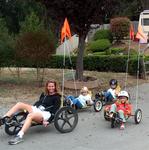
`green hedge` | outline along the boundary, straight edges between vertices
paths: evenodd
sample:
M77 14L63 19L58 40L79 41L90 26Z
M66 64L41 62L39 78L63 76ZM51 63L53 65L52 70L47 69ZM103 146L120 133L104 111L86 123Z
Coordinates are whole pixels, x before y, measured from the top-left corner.
M100 56L88 56L84 58L84 69L86 70L90 70L105 71L120 72L125 72L127 57L123 56L111 56L104 55Z
M98 56L91 55L89 56L85 56L84 59L84 70L96 71L107 72L126 72L127 56L128 55L114 55L110 56L106 55L102 55ZM134 75L138 74L137 73L137 69L138 61L137 55L131 55L130 58L129 62L129 66L128 70L129 74ZM63 68L63 56L53 56L53 58L46 67L53 68ZM75 70L76 64L76 56L73 56L72 59L72 65L70 64L69 59L70 58L66 57L66 64L65 68L69 68L73 67ZM142 71L142 67L140 65L140 72ZM149 60L149 57L146 57L145 60Z
M109 72L107 71L116 72L126 72L127 56L128 55L114 55L110 56L106 55L102 55L98 56L91 55L89 56L85 56L84 59L84 70L94 71ZM129 62L129 66L128 70L129 74L134 75L138 74L137 73L138 62L138 58L137 55L131 55L130 58ZM63 68L63 56L53 56L52 60L48 62L50 63L45 67L54 68ZM72 60L72 64L71 65L68 57L66 57L66 63L65 68L69 68L73 67L75 70L76 64L76 56L71 57ZM149 62L149 57L147 57L145 58L146 62L148 60ZM142 70L142 68L140 64L140 73ZM140 58L141 60L141 57Z
M97 56L91 55L89 56L85 56L84 59L84 70L97 71L101 71L108 72L106 71L117 72L126 72L127 55L110 55L112 56L105 55ZM63 64L63 56L59 55L60 56L53 55L55 56L52 56L48 63L47 62L44 66L42 63L40 67L51 68L66 68L70 69L72 66L75 70L76 66L76 56L71 56L72 64L70 62L69 57L66 56L65 67ZM131 57L130 55L129 68L129 73L133 75L136 75L137 71L137 66L138 62L137 57L136 55L132 55ZM9 67L11 66L16 67L14 66L27 67L35 67L35 65L28 61L23 60L21 61L17 60L17 62L14 61L12 64L8 63L7 65L5 62L5 67ZM149 57L146 57L145 60L149 60ZM141 70L142 69L140 65L140 72Z

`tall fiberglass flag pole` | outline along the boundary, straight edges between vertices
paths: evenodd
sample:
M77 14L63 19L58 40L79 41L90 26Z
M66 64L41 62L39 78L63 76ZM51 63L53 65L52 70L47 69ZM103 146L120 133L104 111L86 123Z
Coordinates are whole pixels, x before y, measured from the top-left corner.
M63 25L63 26L61 30L61 44L62 44L64 40L64 44L63 59L63 72L62 87L62 100L63 102L64 92L64 76L65 62L66 47L66 41L65 43L67 36L70 40L71 36L71 34L70 29L67 18L66 17Z
M139 77L140 63L140 54L141 50L140 46L141 48L141 43L145 43L147 41L147 37L144 33L141 25L138 26L138 31L136 35L136 38L139 39L138 54L138 58L137 62L138 60L137 69L137 79L136 94L136 110L138 106L138 95L139 85L138 87L139 81ZM144 22L140 23L143 24L143 23Z
M126 65L126 72L125 85L125 91L127 87L128 73L128 69L130 57L130 52L131 40L134 40L134 30L132 22L130 25L129 34L129 39L128 52L128 57Z

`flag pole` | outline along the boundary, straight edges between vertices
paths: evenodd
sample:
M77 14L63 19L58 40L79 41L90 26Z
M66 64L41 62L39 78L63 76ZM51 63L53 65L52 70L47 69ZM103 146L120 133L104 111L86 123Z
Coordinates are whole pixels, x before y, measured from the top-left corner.
M64 92L65 80L65 76L64 78L65 74L65 57L66 45L65 40L66 42L66 35L64 38L64 43L63 41L64 45L63 58L63 73L62 77L63 75L62 80L62 102L64 99Z
M128 71L130 56L130 52L131 40L134 40L134 32L133 25L134 24L130 23L129 34L128 48L128 56L126 64L126 70L125 83L124 89L126 90L127 86L128 75Z
M67 50L68 54L71 67L72 76L73 78L74 86L76 94L76 97L78 95L77 90L77 88L75 80L74 70L72 66L72 61L70 53L70 47L67 42L66 47L67 45ZM71 42L71 41L70 40L70 42Z
M139 41L138 54L138 58L137 71L137 80L136 93L136 110L138 107L138 90L139 86L138 88L139 82L139 76L140 62L140 39Z
M66 51L66 40L67 36L69 39L71 36L70 28L66 17L63 25L63 26L61 30L61 43L65 44L64 45L63 56L63 73L62 77L63 75L62 84L62 102L64 98L64 88L65 84L64 86L65 82L65 67L66 63L65 65L66 61L65 59ZM63 103L62 104L63 106Z
M127 85L128 75L128 69L130 57L130 49L131 43L131 39L129 39L128 52L128 58L126 64L126 70L125 83L125 89L124 87L125 91L127 89Z

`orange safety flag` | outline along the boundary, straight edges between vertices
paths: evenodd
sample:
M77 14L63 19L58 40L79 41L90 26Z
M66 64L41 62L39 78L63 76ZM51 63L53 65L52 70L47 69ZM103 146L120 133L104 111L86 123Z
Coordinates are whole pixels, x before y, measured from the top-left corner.
M138 31L136 35L136 38L140 40L144 41L144 44L147 40L147 38L145 34L143 33L142 26L139 25L138 27Z
M64 24L61 30L61 43L62 43L65 37L71 38L71 33L69 24L67 18L65 18Z
M131 41L132 40L134 40L134 31L133 24L130 24L130 28L129 33Z

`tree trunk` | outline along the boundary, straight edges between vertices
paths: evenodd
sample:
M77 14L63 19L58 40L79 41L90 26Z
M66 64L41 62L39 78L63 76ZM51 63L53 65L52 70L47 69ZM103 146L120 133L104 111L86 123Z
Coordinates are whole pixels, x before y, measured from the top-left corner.
M40 73L40 70L38 66L37 65L36 72L36 78L37 82L39 82L39 78L41 77L39 77Z
M144 10L148 10L149 8L149 1L147 0L141 0L142 5L143 9Z
M20 67L16 67L17 77L19 81L20 79Z
M78 37L80 38L79 39L78 52L76 66L76 79L80 81L83 81L83 59L85 44L85 37L87 36L83 35Z
M2 73L2 68L0 66L0 78Z

